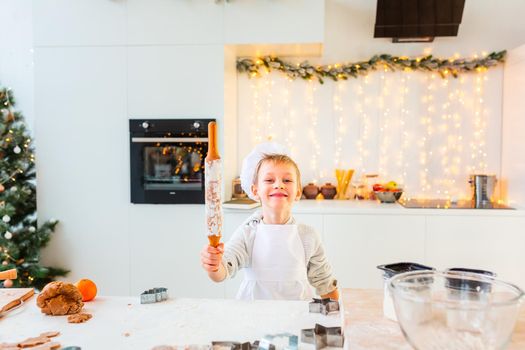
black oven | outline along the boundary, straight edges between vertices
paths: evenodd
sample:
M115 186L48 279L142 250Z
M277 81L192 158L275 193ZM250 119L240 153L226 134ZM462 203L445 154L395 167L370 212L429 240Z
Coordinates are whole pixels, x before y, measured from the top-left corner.
M204 159L207 153L208 145L208 123L215 119L131 119L129 123L130 137L130 167L131 203L140 203L175 204L188 203L204 203Z

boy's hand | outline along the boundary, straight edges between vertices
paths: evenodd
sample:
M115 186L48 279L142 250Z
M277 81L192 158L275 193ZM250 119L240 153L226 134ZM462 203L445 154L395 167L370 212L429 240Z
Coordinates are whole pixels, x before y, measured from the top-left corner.
M201 251L201 262L202 266L206 271L210 272L214 272L218 271L221 264L222 258L224 251L224 243L220 243L216 248L209 245L205 245Z

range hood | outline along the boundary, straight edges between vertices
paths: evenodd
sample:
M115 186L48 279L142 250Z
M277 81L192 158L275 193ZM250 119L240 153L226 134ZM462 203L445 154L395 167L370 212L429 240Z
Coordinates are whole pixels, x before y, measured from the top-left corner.
M434 37L445 36L457 36L459 25L461 23L465 0L377 0L376 20L374 34L374 38L392 38L392 42L429 42L433 41Z

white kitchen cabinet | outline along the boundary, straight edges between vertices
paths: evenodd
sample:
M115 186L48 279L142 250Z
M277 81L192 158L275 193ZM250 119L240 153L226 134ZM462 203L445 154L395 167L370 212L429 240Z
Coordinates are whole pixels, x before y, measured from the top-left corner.
M131 272L130 285L131 295L137 295L146 289L162 286L167 288L171 297L185 297L222 298L224 294L224 286L211 281L201 266L200 259L200 251L208 242L205 231L204 208L199 205L139 205L129 204L127 221L130 227L127 244L130 254L130 258L127 270ZM169 225L166 224L165 218L169 218ZM189 216L195 219L188 220Z
M126 2L122 1L94 0L39 0L33 2L33 31L35 47L50 46L111 46L116 45L120 46L126 44Z
M129 199L129 175L128 171L129 151L127 132L115 132L127 130L125 48L119 47L78 47L73 48L36 48L34 54L35 94L34 104L39 117L35 119L35 138L39 141L36 149L38 193L37 200L39 222L53 217L59 220L55 233L42 255L44 265L62 267L72 271L67 276L68 282L87 277L96 281L101 295L123 295L129 293L130 276L129 259L127 203Z
M224 85L224 51L222 45L211 45L205 46L189 45L187 46L151 46L131 47L127 48L128 64L128 112L130 117L134 117L207 118L217 118L221 121L224 109L224 97L222 93Z
M339 282L339 286L343 288L381 288L383 283L380 271L376 267L377 265L404 261L424 262L425 219L423 216L399 215L324 215L324 230L326 254L333 267L334 273Z
M225 213L223 223L223 241L226 242L229 240L235 231L253 212L252 210L248 210L244 211L230 211ZM223 282L224 286L224 292L226 298L234 298L241 283L243 279L243 272L241 271L233 278L228 279Z
M275 44L280 43L284 44L309 43L319 43L324 42L325 0L287 0L271 1L249 0L232 0L224 4L224 44Z
M294 208L294 217L300 222L313 226L322 235L327 256L341 287L362 288L382 288L382 276L376 265L407 261L422 263L440 269L459 267L486 269L496 272L499 277L525 287L525 274L521 271L525 263L525 236L522 232L525 225L525 216L521 210L460 210L424 209L412 210L397 206L386 206L375 203L331 202L326 201L322 203L314 202L297 203ZM234 211L226 211L225 221L235 225L241 222L249 213ZM225 294L232 297L236 289Z
M223 44L223 17L224 5L215 1L203 0L182 1L164 0L127 0L127 6L128 44L133 45L188 45Z
M428 216L427 221L425 246L426 256L426 262L431 266L441 269L456 267L462 267L487 270L495 272L500 278L525 287L525 274L523 270L525 263L525 235L523 229L525 225L525 218L517 216Z

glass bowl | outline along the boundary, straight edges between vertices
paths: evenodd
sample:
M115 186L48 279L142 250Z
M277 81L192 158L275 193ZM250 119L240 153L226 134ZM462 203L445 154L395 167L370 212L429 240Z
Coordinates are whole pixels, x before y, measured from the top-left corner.
M396 202L400 198L404 191L400 190L398 191L374 191L374 193L377 199L379 199L381 203L392 203Z
M410 344L417 350L453 349L458 350L494 350L505 349L510 341L524 293L520 288L487 275L454 271L441 272L437 271L413 271L396 275L387 282L393 298L397 318L403 333Z

